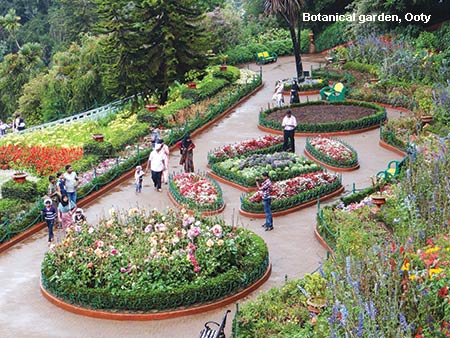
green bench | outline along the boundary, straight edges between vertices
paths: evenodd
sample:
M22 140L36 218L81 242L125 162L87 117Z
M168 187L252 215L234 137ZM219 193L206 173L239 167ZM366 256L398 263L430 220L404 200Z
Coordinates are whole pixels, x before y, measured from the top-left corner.
M323 87L320 91L320 95L322 100L327 100L331 102L336 101L341 101L345 100L345 94L347 90L344 85L340 82L338 82L334 84L335 85Z
M261 51L261 52L256 53L256 63L259 64L264 64L277 61L278 56L276 53L272 52L265 51Z
M380 178L384 180L388 180L389 179L397 176L400 172L401 162L396 160L393 160L389 162L386 170L381 171L376 174L377 178Z

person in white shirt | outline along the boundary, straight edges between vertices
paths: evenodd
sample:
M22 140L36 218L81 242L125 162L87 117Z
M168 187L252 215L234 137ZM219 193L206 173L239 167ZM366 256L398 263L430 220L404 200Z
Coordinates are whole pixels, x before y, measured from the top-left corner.
M295 116L293 116L291 110L288 110L285 117L283 118L282 122L284 141L283 145L283 149L284 151L288 151L295 152L295 139L294 137L295 129L297 126L297 122Z
M156 190L160 192L162 191L161 186L162 173L165 168L166 164L166 156L162 149L162 144L156 142L154 150L150 154L147 165L145 173L147 173L150 167L152 180L154 184Z
M282 91L284 87L283 83L282 81L278 81L275 90L276 100L278 107L281 107L284 103L284 97Z
M66 173L64 173L65 185L65 189L69 198L73 203L74 204L76 204L77 196L76 189L77 191L78 181L78 177L76 172L72 169L71 165L66 165L65 170L66 168Z

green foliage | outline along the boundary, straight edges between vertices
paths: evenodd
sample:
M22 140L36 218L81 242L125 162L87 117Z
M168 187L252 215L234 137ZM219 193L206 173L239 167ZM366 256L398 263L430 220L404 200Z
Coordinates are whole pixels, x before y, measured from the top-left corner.
M431 32L424 31L419 34L419 35L415 41L415 45L417 49L422 49L433 50L438 49L439 43L438 37L433 33Z
M167 126L167 120L165 116L167 116L176 111L182 107L187 103L191 101L187 100L184 103L182 100L172 101L169 105L164 106L164 109L159 109L154 112L150 112L144 108L138 111L137 116L137 121L141 123L146 123L150 126ZM168 111L171 111L171 113L167 114Z
M96 155L102 157L109 157L113 156L114 152L114 150L113 145L109 142L97 142L93 140L92 140L88 142L86 142L83 146L83 154L86 155Z
M354 70L359 72L364 73L370 74L376 76L379 68L373 65L363 63L350 61L347 61L342 67L343 69L348 70Z
M30 202L34 202L38 199L37 186L36 182L28 180L24 182L17 183L12 180L8 180L8 181L4 183L1 187L2 194L2 198L11 199L18 199Z
M316 51L320 52L326 50L343 43L348 41L348 37L347 33L348 27L348 22L344 21L339 21L334 23L333 23L317 34L314 41L315 45Z

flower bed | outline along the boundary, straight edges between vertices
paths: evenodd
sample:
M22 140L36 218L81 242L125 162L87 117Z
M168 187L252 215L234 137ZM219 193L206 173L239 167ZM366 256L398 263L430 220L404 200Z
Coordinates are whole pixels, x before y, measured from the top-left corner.
M234 294L252 284L264 275L268 266L268 249L263 240L248 230L229 225L219 218L204 218L172 210L161 213L156 210L149 211L134 208L121 212L110 210L111 219L101 219L97 228L87 225L71 229L61 243L51 247L45 256L42 265L42 285L50 293L60 299L82 307L120 311L148 311L173 309L213 301Z
M259 138L243 141L233 144L227 145L217 148L213 150L208 153L208 161L209 165L225 160L232 157L236 157L244 155L246 156L258 153L258 154L265 153L271 153L282 150L283 138L282 136L265 135L265 136Z
M274 212L289 209L315 199L323 195L325 195L337 190L341 187L341 178L337 175L325 172L320 171L309 173L283 181L275 182L272 186L271 198L272 198L271 210ZM264 213L261 194L258 190L257 192L245 194L241 198L241 210L254 213Z
M224 205L222 197L222 192L220 186L213 180L196 173L182 173L180 174L176 174L171 177L169 184L169 192L175 201L189 209L201 212L208 211L216 211L221 209Z
M270 178L274 181L284 180L290 178L309 172L318 171L320 168L316 163L301 156L288 152L281 152L272 154L254 154L248 157L232 158L212 165L212 169L213 173L221 177L244 187L256 187L255 178L259 176L266 171L269 173Z
M307 138L306 143L305 151L315 159L325 164L335 168L358 168L358 157L356 151L350 146L339 140L327 137L318 136L313 138Z

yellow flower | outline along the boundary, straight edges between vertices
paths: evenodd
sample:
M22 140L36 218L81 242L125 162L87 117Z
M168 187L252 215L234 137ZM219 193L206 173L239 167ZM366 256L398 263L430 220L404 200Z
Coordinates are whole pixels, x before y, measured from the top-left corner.
M440 268L431 268L429 271L429 276L431 280L433 278L431 277L435 274L438 274L442 272L443 270Z
M401 268L401 271L409 271L410 267L410 263L407 262L403 264Z
M436 252L440 250L440 247L439 246L435 246L437 247L430 248L426 250L426 254L430 254Z
M411 274L408 278L409 280L414 281L417 277L414 273L412 276Z

